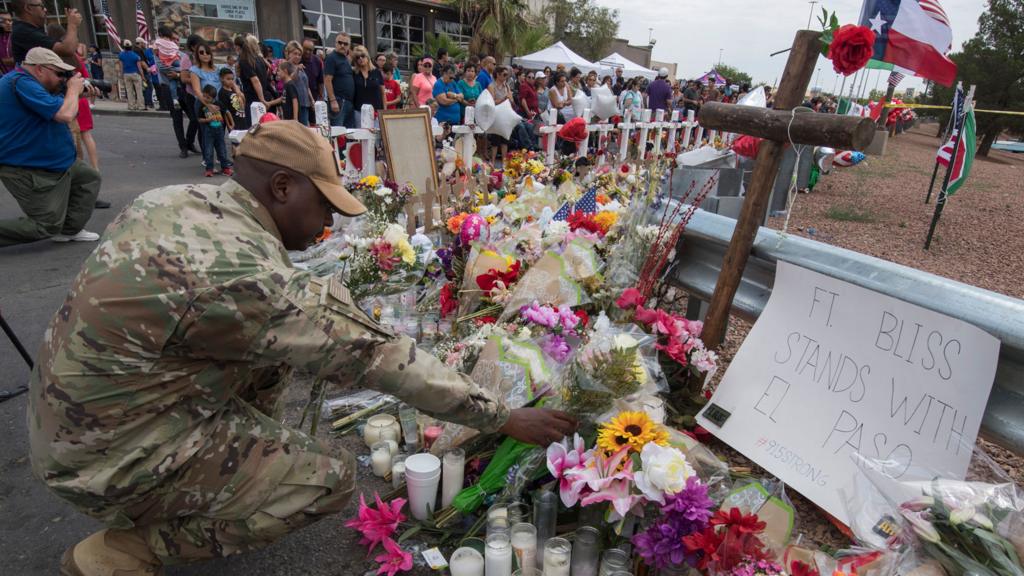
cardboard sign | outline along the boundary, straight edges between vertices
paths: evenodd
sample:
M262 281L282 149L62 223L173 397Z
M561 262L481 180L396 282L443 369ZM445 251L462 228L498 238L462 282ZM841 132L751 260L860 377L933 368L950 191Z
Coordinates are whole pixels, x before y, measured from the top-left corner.
M850 453L885 461L885 472L897 480L912 467L929 469L946 478L964 478L995 373L1000 341L987 333L961 321L780 261L770 301L735 357L711 401L697 418L701 425L845 523L848 513L843 501L858 471Z

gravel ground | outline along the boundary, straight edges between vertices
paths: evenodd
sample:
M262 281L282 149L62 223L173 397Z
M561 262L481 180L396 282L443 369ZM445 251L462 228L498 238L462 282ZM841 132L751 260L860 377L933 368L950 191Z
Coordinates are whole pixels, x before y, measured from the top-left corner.
M859 165L848 168L835 168L832 174L823 177L812 193L798 195L789 224L790 233L801 235L1015 297L1024 298L1024 235L1020 234L1024 213L1024 155L992 150L988 158L977 157L967 182L945 207L930 250L922 250L934 209L934 193L931 204L923 203L931 176L934 156L940 141L935 138L936 124L926 124L890 140L885 156L869 156ZM784 218L771 218L769 227L782 228Z

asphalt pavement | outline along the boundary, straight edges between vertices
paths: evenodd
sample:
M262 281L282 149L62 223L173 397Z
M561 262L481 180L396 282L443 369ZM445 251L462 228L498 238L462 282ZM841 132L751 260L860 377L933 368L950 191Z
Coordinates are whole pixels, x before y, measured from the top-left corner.
M48 491L31 473L28 458L25 395L0 404L0 551L0 573L20 576L57 574L60 555L69 547L102 526L98 522L82 514ZM225 177L204 178L199 155L179 159L169 117L134 117L97 115L94 136L98 144L103 183L100 197L113 203L112 209L95 211L86 229L101 233L123 207L144 191L162 186L199 182L223 182ZM45 328L62 301L81 265L98 243L55 243L45 241L0 249L0 312L34 358L38 353ZM169 576L200 575L340 575L365 574L372 566L354 531L343 527L343 518L353 516L356 508L352 502L342 514L324 520L287 537L260 552L198 565L168 568ZM4 335L0 334L0 389L12 389L28 381L30 370ZM12 197L0 185L0 219L18 216L21 212ZM359 468L359 489L371 493L376 488L384 492L384 485ZM294 416L303 404L305 392L300 388L289 391L287 412ZM342 441L331 441L333 449Z

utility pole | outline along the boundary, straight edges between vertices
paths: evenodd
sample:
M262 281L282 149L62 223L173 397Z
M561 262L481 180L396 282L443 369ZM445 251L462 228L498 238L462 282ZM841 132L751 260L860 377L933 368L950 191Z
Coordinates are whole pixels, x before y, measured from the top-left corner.
M722 62L722 57L724 49L722 48L720 48L719 53L720 51L718 62L718 66L720 66Z

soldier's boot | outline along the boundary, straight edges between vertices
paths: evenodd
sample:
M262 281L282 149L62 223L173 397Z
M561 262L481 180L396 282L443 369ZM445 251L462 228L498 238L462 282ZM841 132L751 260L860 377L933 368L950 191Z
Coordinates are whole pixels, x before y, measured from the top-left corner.
M164 571L160 562L153 554L141 535L134 531L104 529L91 535L66 551L62 557L60 576L164 576Z

